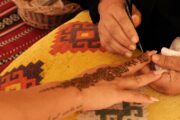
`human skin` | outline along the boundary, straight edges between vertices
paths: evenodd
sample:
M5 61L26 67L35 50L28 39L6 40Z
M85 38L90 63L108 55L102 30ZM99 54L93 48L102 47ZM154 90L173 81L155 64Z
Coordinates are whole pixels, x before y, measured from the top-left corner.
M35 87L19 91L5 92L0 92L0 119L3 120L59 120L72 113L80 111L95 110L103 109L111 106L115 104L123 102L151 103L158 101L157 99L147 95L142 94L134 90L144 86L155 81L161 77L162 71L151 71L147 74L137 75L138 71L151 62L151 57L155 52L150 52L144 54L125 63L120 65L115 65L103 66L91 69L73 79L62 82L53 83L42 85Z
M154 56L153 54L152 60L155 64L165 69L167 69L167 72L165 73L163 73L162 77L157 81L152 83L151 86L154 89L159 92L169 95L176 95L180 94L180 57L174 56L168 56L156 54Z
M132 55L132 50L133 52L136 48L136 44L138 43L139 39L138 35L135 29L135 27L139 26L141 22L141 14L135 6L133 4L132 13L132 23L126 12L125 7L125 0L100 0L99 7L100 20L98 24L99 33L100 39L102 46L108 50L108 51L129 57L133 56Z

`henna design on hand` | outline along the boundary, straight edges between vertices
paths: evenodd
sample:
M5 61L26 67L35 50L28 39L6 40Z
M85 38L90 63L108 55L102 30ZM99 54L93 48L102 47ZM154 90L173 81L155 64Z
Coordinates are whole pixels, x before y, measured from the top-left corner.
M82 76L83 77L78 77L64 82L52 87L50 87L40 91L40 92L44 92L50 90L52 90L58 88L62 88L75 87L82 91L82 89L89 88L90 86L94 86L97 83L102 80L109 81L115 80L116 77L121 77L122 74L128 72L130 67L137 65L139 63L143 64L141 63L148 62L150 60L149 57L148 58L146 54L145 56L144 54L139 56L135 59L133 59L124 63L124 64L112 67L113 66L102 67L104 68L99 68L93 73L89 74L87 73Z

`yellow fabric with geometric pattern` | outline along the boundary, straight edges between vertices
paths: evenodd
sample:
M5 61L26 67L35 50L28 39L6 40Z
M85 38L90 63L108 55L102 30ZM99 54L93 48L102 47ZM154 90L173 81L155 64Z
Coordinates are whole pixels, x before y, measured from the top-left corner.
M7 91L24 89L38 85L56 81L61 81L70 79L74 77L84 71L91 68L104 64L113 64L122 63L128 59L117 55L112 54L104 50L100 45L97 27L93 25L90 19L88 11L84 11L71 20L54 30L36 43L13 62L0 74L0 89ZM155 103L144 108L144 105L138 104L123 103L119 108L117 107L110 110L112 112L107 112L107 110L95 111L82 114L75 114L66 118L68 120L132 120L180 120L180 96L165 96L161 94L157 93L149 88L145 88L144 91L148 94L156 97L160 99L160 102ZM135 55L141 54L137 50L134 54Z

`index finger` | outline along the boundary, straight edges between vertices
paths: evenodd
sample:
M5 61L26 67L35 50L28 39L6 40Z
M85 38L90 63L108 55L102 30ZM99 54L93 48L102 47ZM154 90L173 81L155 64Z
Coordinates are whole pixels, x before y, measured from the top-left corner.
M159 79L160 79L161 76L164 71L160 70L156 71L154 71L149 73L137 76L136 75L128 77L123 77L118 80L118 77L116 80L116 84L122 89L137 89L141 87L145 86Z
M122 9L120 15L119 14L118 16L116 12L114 12L113 16L116 20L118 23L122 28L125 34L129 39L130 40L134 43L136 44L139 40L139 38L134 26L132 21L130 19L126 11L124 10L126 9Z
M96 76L96 80L99 77L104 80L108 79L112 79L111 80L116 78L117 77L126 76L131 75L141 70L145 66L151 62L151 56L157 52L154 51L150 51L152 52L147 52L124 63L119 65L114 65L108 66L110 65L103 65L102 67L102 65L92 69L87 70L89 71L84 72L78 76L84 76L82 75L86 74L93 76Z
M151 59L152 55L156 53L156 51L149 51L151 52L147 52L133 59L128 61L121 65L122 67L123 65L125 69L126 67L127 72L122 73L122 77L123 76L131 75L139 71L145 67L145 66L151 62Z

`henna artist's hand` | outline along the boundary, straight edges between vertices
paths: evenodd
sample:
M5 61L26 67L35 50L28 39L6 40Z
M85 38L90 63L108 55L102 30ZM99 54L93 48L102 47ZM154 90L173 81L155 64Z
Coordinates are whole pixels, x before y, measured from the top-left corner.
M136 28L141 22L141 14L135 6L133 4L133 9L132 13L134 14L132 16L133 24L130 20L127 14L125 9L124 0L101 0L100 4L99 5L100 21L98 25L100 37L100 39L102 46L106 48L107 50L111 52L116 53L130 57L132 56L132 50L133 52L136 48L136 44L139 40L139 38L134 27L135 26Z
M161 79L151 84L152 85L150 86L159 92L170 95L173 95L180 94L180 57L167 56L161 55L153 55L152 60L154 63L162 67L163 68L168 69L168 71L162 75Z
M121 71L121 67L125 66L128 70L129 71L123 71L121 72L121 76L113 78L109 77L107 81L107 76L111 76L113 73L115 77L117 73L113 70L115 69L108 67L104 67L101 71L102 74L106 71L105 73L110 72L105 78L103 74L102 80L98 81L98 77L96 81L95 79L96 85L92 82L88 83L88 76L87 79L86 88L88 84L92 84L93 85L86 89L81 88L84 85L80 85L80 88L83 89L81 93L82 93L83 97L83 110L94 110L106 108L118 103L123 102L127 102L148 103L152 103L159 100L157 100L157 99L141 93L134 90L147 85L161 78L162 71L155 71L153 72L151 71L145 74L141 75L136 75L135 73L137 72L147 65L151 61L151 57L154 53L155 52L150 52L143 55L133 59L119 66L114 67L120 69ZM92 71L91 70L91 75L93 75Z

